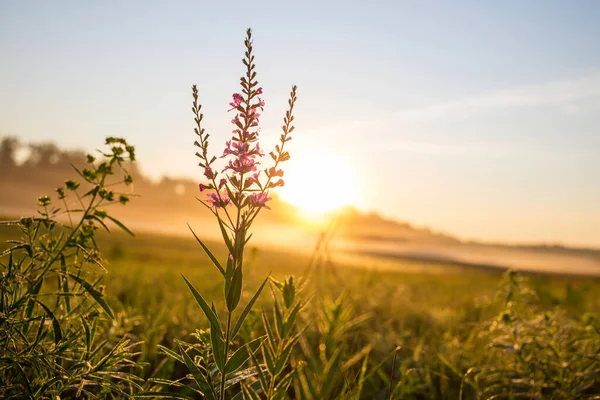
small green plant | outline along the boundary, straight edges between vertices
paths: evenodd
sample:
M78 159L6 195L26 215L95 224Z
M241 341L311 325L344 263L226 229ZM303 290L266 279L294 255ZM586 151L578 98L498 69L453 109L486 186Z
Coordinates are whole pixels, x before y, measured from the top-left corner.
M87 156L88 165L81 170L74 166L82 181L68 180L56 190L57 204L48 196L38 197L39 215L1 224L17 226L21 233L21 239L9 241L10 247L0 255L0 397L17 399L100 398L129 395L139 388L140 378L123 370L132 364L133 346L126 337L116 337L110 332L111 322L115 317L104 297L104 287L100 283L103 259L96 242L96 230L100 227L109 230L106 222L111 221L127 232L132 232L102 208L115 203L126 204L129 200L129 194L115 191L116 184L129 185L134 181L125 168L127 162L135 160L134 148L123 139L109 138L105 141L109 149L99 161L92 155Z
M523 279L513 271L508 271L499 294L504 307L498 316L486 324L487 330L481 335L488 348L488 355L494 362L487 361L483 366L473 366L466 377L479 395L485 398L512 398L517 397L566 399L585 398L597 393L600 389L600 370L597 365L600 358L600 331L597 319L590 314L580 320L575 320L567 316L563 310L559 309L548 311L541 308L535 292L524 285Z
M306 303L299 299L299 294L304 286L298 286L293 277L289 277L282 283L271 278L271 290L273 298L273 309L271 317L267 312L263 311L262 316L263 329L266 334L265 340L261 348L262 362L255 355L251 354L252 360L257 376L257 381L250 385L243 385L243 398L253 400L266 398L276 400L285 399L289 388L296 376L296 370L295 365L291 365L290 360L297 343L303 332L296 329L298 313L304 308Z
M336 398L358 399L361 395L366 377L372 344L361 345L357 348L354 343L360 329L369 318L369 314L361 314L357 315L345 296L342 295L336 299L323 298L316 302L316 309L309 317L312 321L305 335L299 338L301 353L296 356L297 371L297 378L294 383L294 398L310 400Z

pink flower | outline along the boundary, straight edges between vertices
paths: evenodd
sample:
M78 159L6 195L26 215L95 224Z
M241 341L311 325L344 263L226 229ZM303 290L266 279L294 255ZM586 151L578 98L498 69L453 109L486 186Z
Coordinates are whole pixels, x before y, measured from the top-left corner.
M201 183L199 185L199 191L202 192L208 188L207 186Z
M262 87L260 87L256 90L256 94L260 94L259 95L263 93L263 91Z
M233 101L230 103L228 104L232 107L230 110L230 111L236 109L243 101L243 100L242 96L238 93L233 93L233 96L232 94Z
M224 207L230 204L230 200L228 196L226 191L224 191L221 195L221 201L216 193L211 193L207 194L207 196L206 200L211 206L215 208L219 208Z
M257 164L252 157L241 157L233 160L230 160L228 165L224 168L222 172L224 172L227 170L231 170L239 174L243 174L256 171L256 166Z
M214 173L210 167L206 167L204 173L205 176L209 179L213 179L214 177Z
M256 207L263 207L270 210L270 207L266 205L266 201L267 202L272 199L266 196L268 195L264 192L260 192L262 193L254 193L249 196L250 201L253 206Z
M226 184L227 180L224 178L222 178L219 183L219 188L220 188Z
M248 186L248 187L252 185L253 184L259 184L259 178L260 172L256 172L258 173L254 173L251 177L247 178Z

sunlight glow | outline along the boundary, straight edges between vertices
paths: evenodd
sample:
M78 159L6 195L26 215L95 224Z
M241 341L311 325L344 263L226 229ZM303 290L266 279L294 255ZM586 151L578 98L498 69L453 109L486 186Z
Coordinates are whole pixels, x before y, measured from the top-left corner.
M322 213L336 210L347 205L357 206L359 198L359 186L357 176L350 163L333 154L320 150L314 151L292 160L289 165L285 177L286 184L280 192L281 197L286 201L310 213Z

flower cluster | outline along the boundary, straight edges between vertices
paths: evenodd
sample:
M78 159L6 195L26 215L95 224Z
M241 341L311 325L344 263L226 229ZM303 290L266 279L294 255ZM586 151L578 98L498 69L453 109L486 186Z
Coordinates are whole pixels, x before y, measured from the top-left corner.
M208 156L208 135L200 125L203 116L200 111L201 106L197 103L198 95L197 88L193 86L193 109L197 126L194 130L201 140L194 142L202 151L195 154L200 158L200 166L205 169L203 174L208 182L198 184L201 192L208 191L204 204L218 216L218 209L223 210L231 223L232 230L235 230L233 221L225 207L232 205L238 210L237 222L241 219L245 226L249 225L261 208L271 209L266 204L270 200L269 189L284 185L284 172L278 164L289 159L289 154L284 149L284 144L292 138L288 135L294 128L291 124L293 119L292 112L296 98L294 85L288 102L289 108L284 119L283 131L280 142L270 154L275 165L261 170L261 161L264 155L259 143L259 123L261 114L264 110L265 102L261 97L263 90L257 83L250 33L245 43L247 49L243 62L246 67L246 75L240 78L241 93L233 93L229 111L236 113L231 121L234 127L231 139L227 141L221 157L226 163L220 172L212 165L218 158Z

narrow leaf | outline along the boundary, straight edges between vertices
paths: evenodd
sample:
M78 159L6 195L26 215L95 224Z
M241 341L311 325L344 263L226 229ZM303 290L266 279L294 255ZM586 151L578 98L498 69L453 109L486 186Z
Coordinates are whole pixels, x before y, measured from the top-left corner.
M45 304L37 300L35 300L45 311L47 315L51 318L53 327L54 335L54 340L55 344L58 344L62 338L62 333L61 329L60 324L53 313L52 312Z
M188 223L188 226L190 230L194 236L197 241L201 246L213 263L219 270L222 274L224 277L225 275L225 271L216 258L208 248L199 238L192 229L190 225Z
M258 394L254 391L255 390L244 385L242 387L243 396L244 400L260 400L260 398Z
M179 343L180 352L183 357L185 363L190 372L194 378L194 379L202 391L206 399L211 400L216 400L216 394L214 389L198 366L196 365L180 344Z
M242 281L243 277L241 265L235 269L233 274L231 283L229 286L226 299L227 306L229 311L232 312L235 310L239 302L241 296L242 286Z
M222 339L223 335L221 328L220 322L216 315L201 295L197 290L182 274L182 276L192 293L195 299L202 309L204 313L208 319L211 327Z
M130 235L134 237L135 237L134 233L122 223L118 220L114 218L109 215L105 215L107 216L105 217L109 219L118 226L124 231L128 233Z
M218 221L221 231L223 238L225 241L230 254L234 254L234 249L228 234L223 223L219 218Z
M94 299L106 313L111 319L115 319L114 315L112 311L104 299L103 294L98 291L91 285L86 281L80 277L71 273L66 274L79 283Z
M213 356L218 369L223 373L225 369L225 357L226 359L225 350L225 345L223 339L215 330L211 328L210 332L212 348Z
M250 357L250 353L254 353L260 345L264 337L260 337L251 341L245 345L239 348L230 358L227 362L225 368L226 375L235 371L243 365Z
M263 289L269 277L267 277L242 312L237 321L232 332L232 340L234 339L241 328L246 318Z

